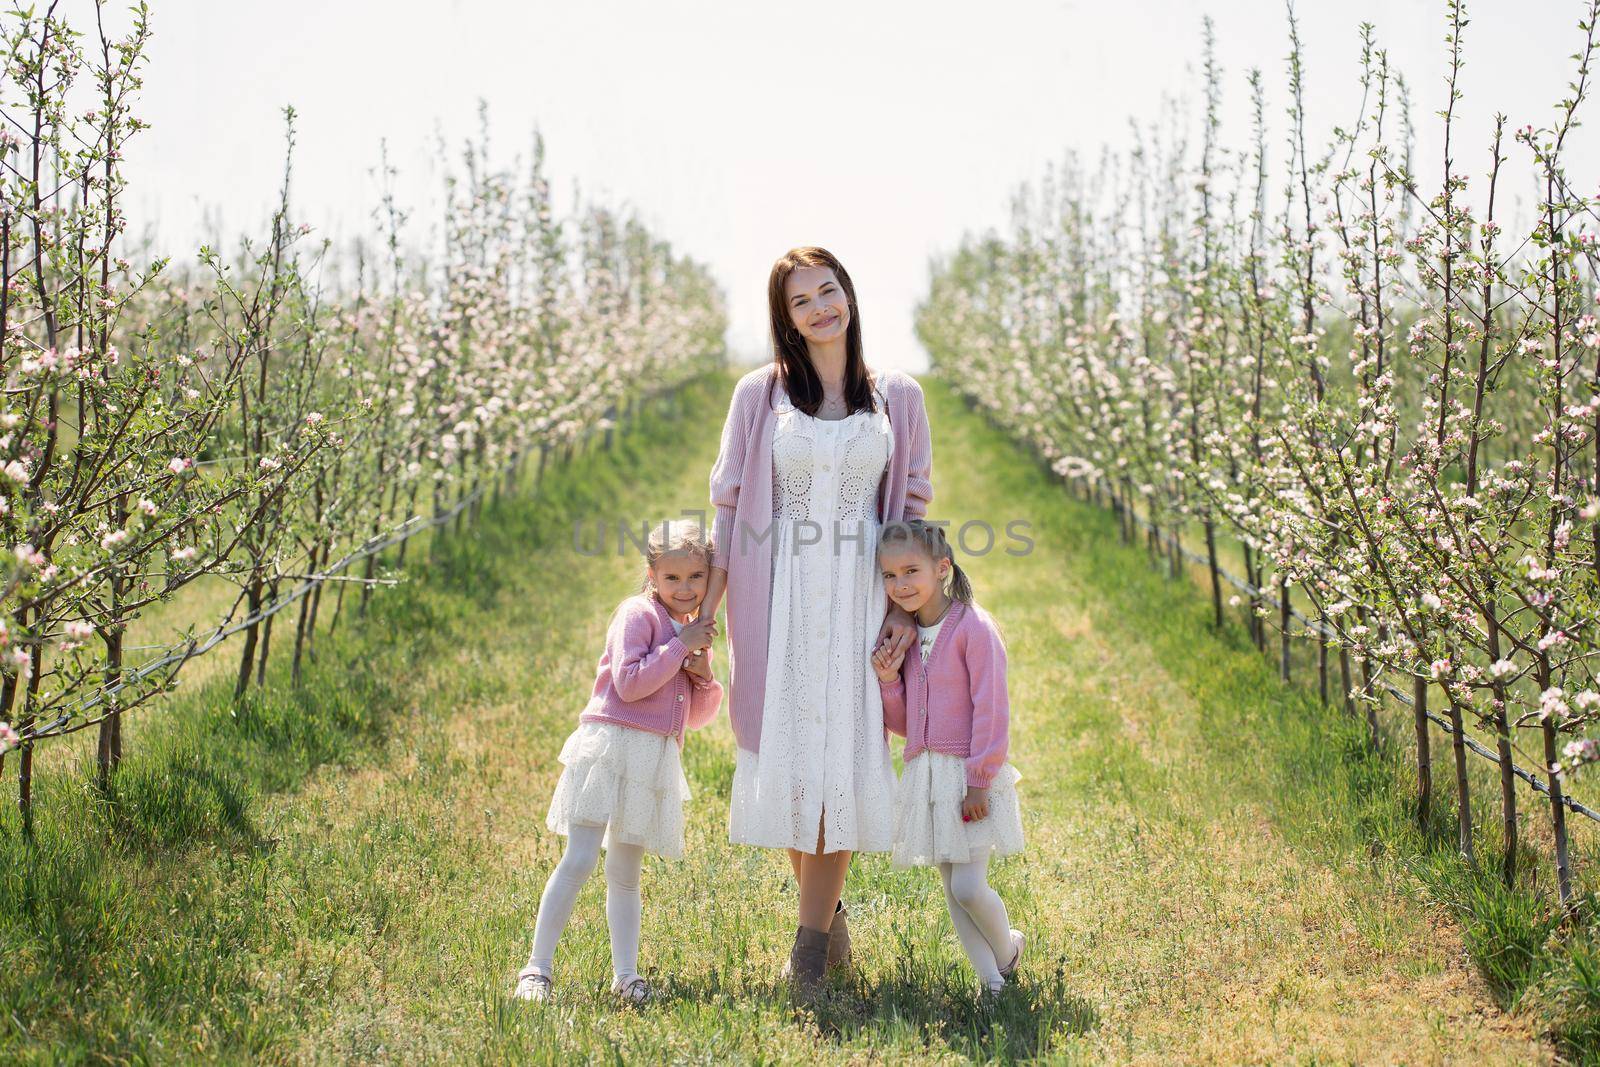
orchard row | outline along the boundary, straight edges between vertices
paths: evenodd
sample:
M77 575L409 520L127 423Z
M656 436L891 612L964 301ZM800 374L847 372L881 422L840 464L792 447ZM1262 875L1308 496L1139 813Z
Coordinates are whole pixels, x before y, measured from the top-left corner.
M1010 233L971 239L939 262L917 326L938 371L1068 478L1114 507L1129 540L1141 526L1177 572L1184 538L1203 539L1216 624L1226 616L1221 550L1240 545L1252 637L1265 652L1274 618L1282 676L1288 678L1294 612L1309 614L1325 703L1333 670L1347 710L1364 716L1373 746L1385 743L1379 712L1392 688L1409 695L1415 730L1419 817L1426 823L1432 802L1429 701L1451 727L1460 851L1475 859L1466 741L1478 732L1499 761L1504 878L1516 877L1519 763L1547 790L1562 900L1572 899L1565 791L1577 768L1599 759L1596 608L1600 593L1600 325L1595 304L1600 198L1563 168L1592 82L1597 3L1585 0L1572 50L1570 91L1545 124L1512 128L1498 115L1488 144L1461 143L1464 7L1449 5L1440 157L1417 160L1409 86L1366 26L1360 33L1360 109L1342 117L1330 144L1308 144L1304 53L1290 6L1286 129L1269 123L1265 77L1253 70L1237 84L1250 98L1253 128L1231 145L1218 118L1227 79L1217 66L1208 22L1197 132L1171 119L1139 130L1133 147L1087 171L1070 161L1017 194ZM1539 195L1527 219L1510 220L1505 206L1532 187Z
M292 626L293 676L312 649L326 585L358 595L360 608L387 571L403 564L410 532L474 518L482 498L596 429L607 433L631 404L722 361L723 298L707 272L629 217L594 204L557 219L538 136L527 159L501 167L488 157L486 134L465 146L447 181L433 243L414 240L384 159L378 233L349 249L319 239L296 217L292 176L294 112L286 111L288 141L281 193L267 229L232 255L207 247L187 269L126 249L124 149L145 125L135 113L150 32L142 4L113 33L98 2L89 29L24 11L0 19L0 338L0 527L4 532L0 616L0 773L12 748L27 818L34 746L47 738L97 726L101 777L115 771L125 713L165 692L208 635L237 630L237 696L264 679L274 629ZM238 586L232 610L161 646L126 646L128 629L141 613L202 578Z

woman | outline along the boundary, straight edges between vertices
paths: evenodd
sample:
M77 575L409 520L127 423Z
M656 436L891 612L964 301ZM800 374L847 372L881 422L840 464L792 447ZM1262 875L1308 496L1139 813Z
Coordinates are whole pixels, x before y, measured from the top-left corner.
M729 832L734 843L786 848L799 885L799 922L788 970L802 1000L815 995L829 964L847 961L849 946L840 898L852 852L888 850L891 836L893 772L884 731L881 697L868 658L881 642L902 653L917 635L911 616L887 600L874 558L878 529L886 522L923 516L932 497L930 437L920 385L903 373L872 374L863 361L860 319L852 282L839 261L824 249L809 247L788 251L772 268L767 289L775 361L741 378L735 390L709 486L716 513L712 570L706 601L712 617L727 591L731 678L730 711L737 747Z

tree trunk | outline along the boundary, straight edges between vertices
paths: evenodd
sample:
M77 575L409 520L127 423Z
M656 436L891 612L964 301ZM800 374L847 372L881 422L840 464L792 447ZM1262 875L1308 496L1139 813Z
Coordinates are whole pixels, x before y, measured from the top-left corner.
M298 687L301 681L301 669L305 637L314 590L301 598L291 663L291 685ZM311 556L310 573L316 574L316 550L314 549Z
M120 714L114 710L115 704L108 706L108 716L100 722L97 750L97 783L102 791L109 789L110 781L120 759ZM111 631L105 640L106 652L106 663L103 673L104 686L109 689L120 681L123 662L123 632L118 624L121 615L120 594L121 579L115 575L110 581Z
M1546 779L1551 805L1552 824L1555 844L1559 894L1563 906L1571 909L1572 901L1571 868L1562 781L1560 775L1549 770L1556 765L1558 757L1558 736L1551 719L1547 718L1542 724L1546 770Z
M1205 534L1209 567L1212 587L1212 597L1214 613L1214 627L1220 631L1223 625L1221 580L1218 563L1214 520L1207 518L1205 525Z
M1451 698L1449 708L1455 769L1458 804L1458 849L1463 858L1475 868L1476 864L1473 846L1471 809L1463 718L1459 704Z
M1507 889L1515 886L1519 832L1517 820L1516 778L1513 767L1513 755L1510 739L1509 724L1503 703L1493 714L1493 722L1495 727L1501 786L1503 836L1505 849L1502 864L1502 876Z
M1281 579L1279 584L1280 592L1280 679L1287 683L1291 680L1290 626L1291 614L1289 585Z
M1328 663L1328 640L1325 628L1326 624L1325 618L1319 627L1318 640L1318 658L1319 696L1323 706L1327 708L1329 701L1328 684L1329 680Z
M1419 827L1426 833L1431 814L1431 796L1432 792L1430 723L1427 714L1428 681L1419 675L1413 679L1413 706L1416 743L1417 781L1417 814Z
M1243 546L1244 578L1246 583L1252 590L1249 595L1248 634L1251 642L1258 650L1262 648L1261 623L1256 611L1258 599L1254 590L1258 588L1255 580L1253 551L1248 543Z
M1352 681L1349 654L1347 646L1341 644L1339 653L1342 694L1342 705L1346 715L1353 716L1355 712L1352 701L1349 695L1352 687Z
M258 687L264 686L267 671L273 623L275 615L264 620L261 644L257 665L256 683ZM279 582L275 579L269 587L267 599L273 602L277 600L279 588Z
M242 651L234 695L236 701L243 697L249 683L258 637L259 622L250 624L245 630L245 640ZM252 581L246 600L246 617L254 616L261 604L261 586L259 581Z
M1377 752L1381 747L1381 729L1379 721L1377 703L1374 697L1372 668L1370 659L1362 656L1361 667L1363 683L1362 691L1369 738L1369 744L1372 751Z

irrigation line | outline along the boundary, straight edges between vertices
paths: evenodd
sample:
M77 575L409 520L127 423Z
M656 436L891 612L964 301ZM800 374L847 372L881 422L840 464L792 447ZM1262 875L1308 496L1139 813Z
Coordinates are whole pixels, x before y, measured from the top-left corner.
M487 480L448 511L426 520L419 516L413 516L386 535L370 538L359 547L328 568L310 577L291 591L250 616L231 625L219 627L203 640L192 640L178 650L145 664L128 673L122 681L88 695L46 727L25 732L21 739L24 743L62 735L96 723L100 719L88 720L77 724L70 729L63 728L74 719L125 689L136 684L166 666L200 656L234 634L267 619L302 598L323 582L330 579L349 566L421 533L449 522L479 498L505 472L503 468L493 479Z
M202 641L191 640L182 649L132 670L118 684L95 691L45 725L36 725L21 735L20 742L27 743L68 734L94 725L118 711L114 708L97 717L74 722L79 716L166 666L203 655L230 636L272 616L306 595L322 582L332 580L346 568L423 532L445 525L478 500L521 460L520 456L503 466L449 510L430 519L414 515L385 535L371 538L331 566L311 576L289 593L233 625L220 627ZM581 445L604 428L592 422L581 434L562 443ZM641 405L674 389L681 389L687 382L649 393L637 401ZM611 428L616 428L621 422L613 418Z
M1232 586L1256 599L1266 598L1266 592L1235 576L1219 564L1216 572ZM1290 615L1301 622L1308 631L1332 639L1338 639L1333 631L1291 607ZM1548 795L1550 788L1537 776L1513 762L1510 770L1536 791ZM1467 735L1463 728L1461 741L1473 752L1497 765L1501 762L1498 754ZM1563 793L1561 800L1568 809L1600 824L1600 813ZM1415 707L1411 696L1388 682L1380 682L1378 686L1408 707ZM1176 545L1179 554L1190 562L1210 568L1210 560L1183 546L1180 540ZM1454 738L1455 731L1450 722L1425 709L1424 715L1443 730L1447 736ZM1160 533L1153 525L1130 508L1128 512L1134 523L1151 532Z

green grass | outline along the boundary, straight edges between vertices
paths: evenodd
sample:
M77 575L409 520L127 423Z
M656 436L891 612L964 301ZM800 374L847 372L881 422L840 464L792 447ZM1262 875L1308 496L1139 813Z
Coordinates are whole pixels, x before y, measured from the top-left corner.
M1408 825L1396 770L1360 754L1360 732L1295 688L1283 688L1239 632L1210 633L1204 598L1153 573L1140 551L1118 547L1111 517L1078 503L937 383L926 384L936 452L934 517L1032 522L1035 550L962 560L1009 641L1013 731L1030 848L995 866L992 880L1031 939L1021 982L990 1010L977 1004L932 871L893 871L882 856L858 857L847 890L860 967L815 1013L795 1017L775 981L793 932L795 897L782 857L726 843L732 740L725 719L690 739L684 762L692 786L686 858L646 864L642 965L662 994L644 1011L612 1007L601 878L584 889L558 955L558 999L542 1011L506 999L527 950L537 898L563 843L542 827L560 747L585 699L611 607L638 586L638 560L573 550L573 521L660 516L702 506L732 377L703 384L617 442L549 475L536 498L501 501L470 537L448 541L360 625L339 628L297 692L281 676L233 715L225 677L198 687L144 722L111 796L97 797L81 772L41 774L36 843L22 844L12 807L0 819L0 1060L27 1062L549 1062L1180 1061L1197 1062L1526 1062L1550 1058L1533 995L1570 1007L1595 987L1595 955L1572 948L1566 971L1529 965L1551 951L1524 938L1530 919L1508 902L1498 926L1467 927L1420 873L1446 859ZM1508 1000L1467 957L1476 937L1505 950L1506 982L1533 991Z

